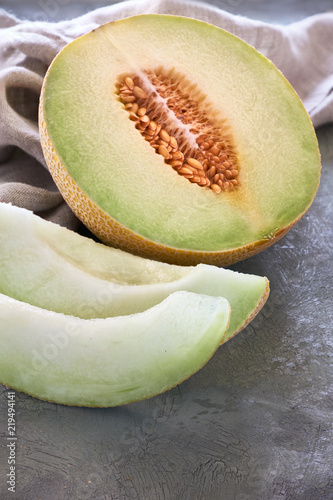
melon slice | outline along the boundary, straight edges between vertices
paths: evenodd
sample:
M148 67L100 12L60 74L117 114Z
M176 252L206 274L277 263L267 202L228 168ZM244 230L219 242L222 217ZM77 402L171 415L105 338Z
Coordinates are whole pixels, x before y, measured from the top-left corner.
M316 138L310 119L294 90L272 63L243 41L223 30L203 22L181 17L158 15L141 15L104 25L67 45L54 60L45 78L40 105L40 128L43 150L50 171L65 199L80 219L104 242L146 257L187 265L200 262L227 265L258 252L273 243L289 230L310 206L317 191L320 175L320 157Z
M231 319L227 337L231 337L246 325L259 311L267 299L269 292L269 283L267 278L239 273L203 264L193 267L181 267L141 258L101 244L38 217L26 210L6 204L0 204L0 292L13 298L41 308L87 319L126 315L143 311L162 301L171 293L182 290L227 298L232 307Z
M122 317L86 320L40 309L0 294L0 381L8 386L42 399L69 405L98 406L102 407L119 405L147 398L165 391L181 382L200 369L210 358L223 341L228 326L230 307L225 299L183 292L176 292L161 303L142 313Z

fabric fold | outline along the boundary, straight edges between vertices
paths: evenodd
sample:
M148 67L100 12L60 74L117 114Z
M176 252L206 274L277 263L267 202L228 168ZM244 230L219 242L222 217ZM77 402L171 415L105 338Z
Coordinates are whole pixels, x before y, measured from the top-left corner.
M315 127L333 120L333 13L320 14L286 26L270 24L233 15L211 5L199 2L168 0L130 0L93 11L73 20L54 23L22 21L0 9L0 197L0 201L8 201L44 214L48 218L72 228L77 226L77 221L53 185L51 189L41 190L39 183L40 170L32 166L31 157L45 170L46 166L40 144L37 122L38 96L41 90L43 78L49 65L58 52L69 42L104 23L134 15L145 13L171 14L192 17L226 29L255 47L273 62L290 82L298 93L310 115ZM10 153L13 147L24 152L18 165L17 155ZM6 182L8 169L16 173L10 182ZM20 100L16 89L22 89ZM29 174L29 182L25 181Z

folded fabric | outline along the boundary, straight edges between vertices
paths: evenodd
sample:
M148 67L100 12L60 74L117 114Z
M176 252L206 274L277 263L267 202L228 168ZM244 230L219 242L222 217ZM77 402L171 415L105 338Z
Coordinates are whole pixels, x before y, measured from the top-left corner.
M297 91L312 119L314 127L333 120L333 13L321 14L287 26L273 25L232 15L209 4L168 0L145 0L141 1L127 1L99 9L73 20L56 23L21 21L0 9L0 202L10 202L21 207L27 208L48 219L73 229L78 228L78 221L64 202L47 170L40 145L37 118L39 95L46 70L58 52L70 41L104 23L137 14L150 13L172 14L190 17L205 21L228 30L248 42L273 61Z

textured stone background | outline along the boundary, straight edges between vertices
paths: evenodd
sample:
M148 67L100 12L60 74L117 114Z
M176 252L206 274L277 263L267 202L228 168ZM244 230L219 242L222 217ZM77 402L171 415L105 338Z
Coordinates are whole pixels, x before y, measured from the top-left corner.
M312 207L300 222L277 244L259 255L233 266L235 270L269 276L271 283L271 295L261 314L238 336L224 345L200 372L173 390L149 400L114 409L71 408L44 402L16 393L17 449L17 494L9 494L6 487L7 457L6 443L7 397L5 388L0 385L0 499L15 498L22 500L102 499L181 500L333 500L333 395L332 278L333 214L332 203L333 181L333 124L317 130L323 163L321 186ZM221 2L211 2L231 12L273 22L287 22L333 8L333 1L292 1L232 0ZM79 4L66 0L28 0L23 3L9 0L0 1L0 6L29 18L53 20L72 17L104 3L85 0ZM45 5L55 5L53 13L45 10Z

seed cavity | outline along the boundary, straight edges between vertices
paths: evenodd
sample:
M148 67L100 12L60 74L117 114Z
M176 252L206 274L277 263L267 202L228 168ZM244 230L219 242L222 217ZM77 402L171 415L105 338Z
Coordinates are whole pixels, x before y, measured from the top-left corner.
M116 84L116 93L125 110L129 113L129 117L143 137L177 174L202 187L211 189L215 193L234 190L239 186L237 156L229 128L226 122L207 101L206 97L182 75L172 70L168 72L161 67L154 71L139 72L141 74L121 75Z

